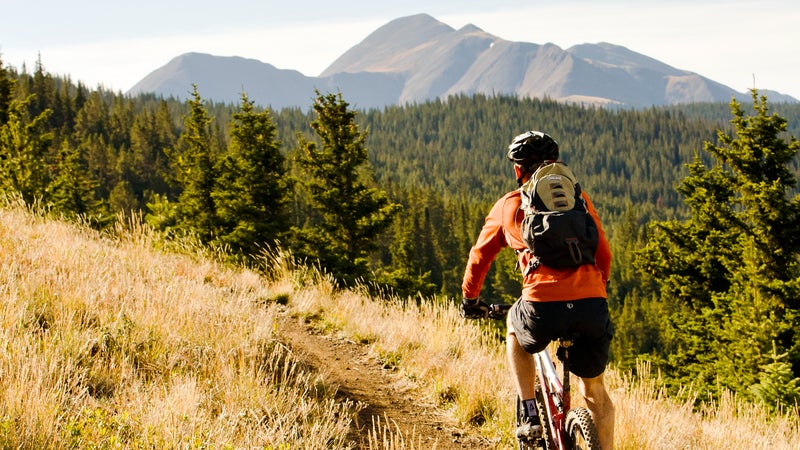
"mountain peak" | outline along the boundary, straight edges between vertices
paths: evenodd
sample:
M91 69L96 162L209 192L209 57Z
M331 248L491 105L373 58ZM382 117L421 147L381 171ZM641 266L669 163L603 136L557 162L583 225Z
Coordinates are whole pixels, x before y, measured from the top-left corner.
M606 42L576 45L566 50L552 43L539 44L508 41L488 33L470 23L458 30L424 13L395 19L378 28L335 60L319 77L306 77L297 71L276 69L273 65L239 57L219 57L198 53L189 53L179 56L138 83L128 93L154 92L166 96L188 97L194 82L205 97L215 101L237 103L243 90L257 104L278 109L285 107L308 107L313 90L333 92L338 91L356 108L381 108L389 105L420 102L462 94L509 95L523 97L548 97L554 100L626 107L642 107L695 102L729 102L732 97L748 102L750 96L689 71L678 69L624 47ZM775 93L783 101L798 102L793 98Z
M427 14L418 14L392 20L370 34L366 38L343 54L321 73L320 78L343 72L354 73L365 71L380 72L388 70L387 59L400 55L389 64L396 69L402 57L399 53L415 48L439 37L454 32L453 28L439 21Z
M485 31L471 23L464 26L460 29L458 31L462 33L482 32Z

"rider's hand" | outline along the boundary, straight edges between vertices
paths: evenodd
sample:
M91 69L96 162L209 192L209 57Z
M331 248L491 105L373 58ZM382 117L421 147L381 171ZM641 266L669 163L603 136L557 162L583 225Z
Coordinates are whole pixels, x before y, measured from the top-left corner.
M490 307L478 297L473 299L463 299L461 305L460 312L462 317L469 319L475 319L488 318Z

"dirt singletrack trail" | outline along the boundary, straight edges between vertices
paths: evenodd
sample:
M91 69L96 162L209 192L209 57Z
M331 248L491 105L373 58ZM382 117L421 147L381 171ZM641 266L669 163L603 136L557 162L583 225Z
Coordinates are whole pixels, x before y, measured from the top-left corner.
M368 436L377 420L379 430L385 429L387 425L392 430L400 430L408 448L448 450L453 449L486 449L496 447L490 441L458 426L455 421L436 409L432 402L424 396L413 382L394 371L384 369L378 360L369 354L368 346L340 337L321 334L300 319L284 315L280 321L279 336L299 360L325 375L326 382L338 386L337 396L341 401L350 400L363 405L348 437L355 449L370 449ZM380 438L383 434L372 432Z

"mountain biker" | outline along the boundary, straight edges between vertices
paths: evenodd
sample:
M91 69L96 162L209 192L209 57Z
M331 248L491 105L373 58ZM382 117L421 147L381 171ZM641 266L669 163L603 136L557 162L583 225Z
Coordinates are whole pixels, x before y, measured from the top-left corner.
M507 356L517 392L525 405L526 422L516 429L517 436L535 438L541 434L532 380L536 377L533 354L542 350L555 338L576 334L570 353L570 371L579 377L579 388L593 417L603 449L612 450L614 425L614 407L606 389L603 378L613 331L608 309L606 289L611 263L611 252L597 213L587 195L583 193L587 208L598 228L599 242L595 255L595 264L585 264L575 267L556 269L541 265L523 275L522 294L508 312ZM478 239L470 252L462 284L463 298L461 310L463 316L469 318L487 317L489 306L479 298L484 280L493 261L502 248L509 247L517 253L519 267L526 269L532 256L521 237L520 227L523 216L520 190L516 189L507 193L496 202L486 218ZM550 135L539 131L530 131L517 136L509 146L507 156L513 162L517 183L521 186L543 163L559 160L559 145Z

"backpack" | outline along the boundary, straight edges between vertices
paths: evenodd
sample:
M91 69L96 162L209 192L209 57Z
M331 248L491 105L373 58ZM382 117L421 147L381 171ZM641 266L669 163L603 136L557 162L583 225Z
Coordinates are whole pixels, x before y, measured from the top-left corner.
M586 202L581 195L581 188L571 170L563 162L557 161L543 165L535 171L532 177L520 187L524 216L521 228L522 239L533 256L528 267L524 271L525 276L541 264L554 268L563 268L595 263L594 255L598 245L599 233L596 225L586 206Z

